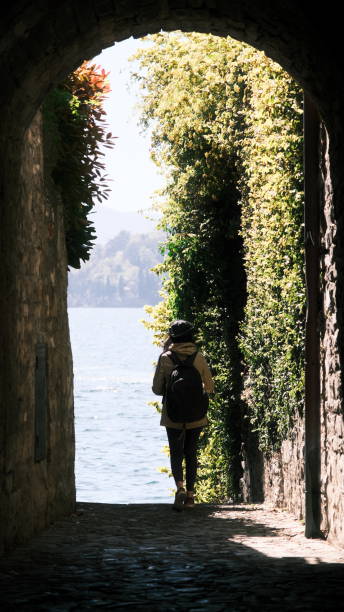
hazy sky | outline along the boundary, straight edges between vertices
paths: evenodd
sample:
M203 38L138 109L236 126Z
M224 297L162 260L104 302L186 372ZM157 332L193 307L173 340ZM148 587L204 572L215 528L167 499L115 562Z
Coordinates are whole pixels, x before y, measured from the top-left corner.
M92 60L110 72L109 78L112 90L105 104L110 131L117 137L115 146L113 150L105 149L107 172L112 180L110 184L112 192L108 201L103 204L119 211L134 211L150 208L150 197L152 192L162 184L162 180L149 155L149 137L141 134L141 128L137 126L138 114L134 107L137 102L137 98L134 92L135 86L130 84L129 74L133 66L127 59L136 52L138 47L144 45L143 41L131 38L106 49L102 53Z

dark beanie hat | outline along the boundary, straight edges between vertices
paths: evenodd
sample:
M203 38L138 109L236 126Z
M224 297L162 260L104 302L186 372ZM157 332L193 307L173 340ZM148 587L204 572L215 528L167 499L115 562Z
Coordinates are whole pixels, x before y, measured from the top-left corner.
M177 320L172 323L171 324L169 328L169 333L172 338L177 338L183 336L187 334L192 333L194 327L190 322L183 320Z

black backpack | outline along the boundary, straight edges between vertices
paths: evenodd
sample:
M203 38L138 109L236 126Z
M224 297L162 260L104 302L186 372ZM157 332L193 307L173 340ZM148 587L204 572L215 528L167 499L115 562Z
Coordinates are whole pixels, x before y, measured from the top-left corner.
M188 423L202 419L206 415L209 403L208 395L204 391L201 376L199 372L193 365L197 351L182 361L174 352L170 351L168 355L174 364L166 389L165 402L168 416L170 420L176 423Z

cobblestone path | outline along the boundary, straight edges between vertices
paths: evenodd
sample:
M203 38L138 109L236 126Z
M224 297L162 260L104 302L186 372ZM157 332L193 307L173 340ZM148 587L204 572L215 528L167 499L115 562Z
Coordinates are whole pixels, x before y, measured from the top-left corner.
M106 504L79 503L75 515L54 525L26 545L18 548L9 557L0 559L0 598L2 611L83 611L95 609L161 611L181 610L218 612L223 611L317 611L342 610L344 606L344 551L331 546L324 541L304 539L302 525L284 513L253 505L201 505L182 513L174 513L169 505L161 504L114 505Z

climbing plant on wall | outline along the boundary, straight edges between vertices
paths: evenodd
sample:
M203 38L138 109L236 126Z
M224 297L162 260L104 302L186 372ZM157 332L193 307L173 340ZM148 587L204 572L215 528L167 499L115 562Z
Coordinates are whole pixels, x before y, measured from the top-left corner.
M267 452L277 449L290 432L295 416L302 412L304 396L304 378L303 374L304 348L305 295L303 233L303 115L302 92L298 85L276 64L267 59L262 53L246 51L250 58L247 67L245 100L246 130L241 143L243 170L240 180L242 219L242 232L245 248L245 267L247 275L247 301L244 320L241 326L240 344L247 369L245 380L245 391L252 427L258 431L261 448Z
M69 266L80 268L80 262L88 260L96 236L94 226L88 215L92 209L96 200L101 201L108 198L109 189L103 161L103 147L111 149L114 145L114 138L107 128L103 103L106 95L109 91L108 75L105 70L94 64L85 62L46 97L43 110L44 114L46 163L47 171L53 182L54 190L59 196L63 204L68 262Z
M236 337L244 303L245 290L240 215L238 184L240 162L235 138L243 129L243 118L240 112L242 101L241 88L233 85L240 79L241 67L234 62L241 50L240 44L229 46L225 39L194 34L160 35L149 38L154 44L140 51L136 57L141 69L134 76L143 87L142 124L153 125L152 154L155 161L166 172L166 185L159 202L163 215L160 227L169 235L163 249L164 261L156 270L166 276L164 285L165 301L150 311L153 316L153 326L158 334L167 327L168 319L181 317L192 320L198 331L198 344L211 363L217 391L210 404L210 423L201 440L200 471L197 490L199 499L218 500L238 494L241 471L240 459L241 367Z
M216 500L238 495L241 475L240 456L242 420L247 417L258 434L261 448L268 451L276 448L287 434L294 414L302 404L304 292L302 239L302 104L301 91L287 74L262 53L234 40L199 34L175 33L150 36L149 43L134 57L140 68L132 75L142 87L141 124L152 127L152 157L166 174L166 185L156 204L162 212L161 228L168 234L163 248L164 262L156 270L165 277L163 303L148 310L152 317L150 324L160 342L169 319L176 317L194 320L198 331L198 342L213 367L216 391L210 406L210 423L202 438L198 495L202 500Z

